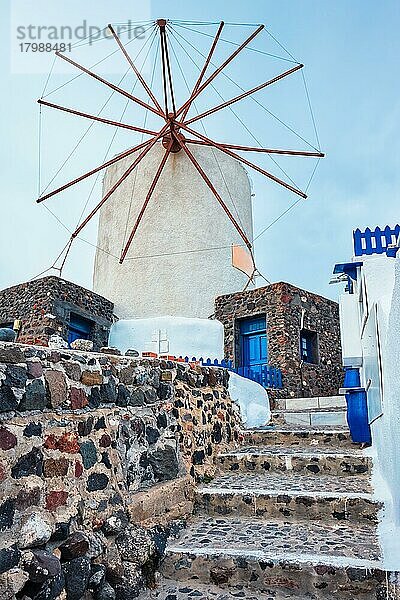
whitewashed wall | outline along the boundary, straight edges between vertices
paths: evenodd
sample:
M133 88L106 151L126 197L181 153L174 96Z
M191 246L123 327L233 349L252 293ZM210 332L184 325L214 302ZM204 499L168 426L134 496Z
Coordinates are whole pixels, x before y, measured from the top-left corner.
M400 307L400 257L396 259L389 258L385 255L378 256L362 257L363 265L352 295L345 294L345 298L341 300L341 326L344 336L344 364L350 365L351 361L345 362L346 358L358 353L360 346L362 351L361 381L363 386L370 385L367 394L370 411L380 415L371 423L372 445L370 451L374 458L374 471L373 476L376 494L386 500L386 509L379 526L383 546L386 569L398 569L400 550ZM379 349L373 341L373 330L375 326L375 319L379 333L381 366L382 374L379 373ZM381 411L376 411L378 394L381 395ZM359 316L359 326L356 317L357 311Z
M219 295L240 291L247 282L247 277L231 266L231 244L244 243L228 217L183 151L171 154L124 263L120 265L118 259L100 250L96 254L94 272L94 291L115 302L115 312L119 318L139 318L166 315L207 318L214 313L214 298ZM99 221L98 247L118 257L133 226L165 150L159 143L148 154L137 169L118 189L102 208ZM251 185L246 172L240 163L217 150L191 145L192 151L236 219L240 221L248 237L252 239ZM104 192L111 187L134 160L134 155L110 167L105 173Z

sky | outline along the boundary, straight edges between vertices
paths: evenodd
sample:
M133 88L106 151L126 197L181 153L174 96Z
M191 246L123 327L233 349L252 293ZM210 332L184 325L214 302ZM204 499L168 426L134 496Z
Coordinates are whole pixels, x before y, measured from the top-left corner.
M322 150L326 153L309 187L309 198L297 205L260 236L255 245L257 266L269 281L285 281L335 299L339 290L329 284L334 264L351 258L353 229L400 223L400 135L400 87L398 75L400 4L397 0L278 0L252 0L246 3L235 0L169 1L140 2L70 1L67 6L57 0L46 1L3 0L0 11L2 49L0 57L2 75L0 168L1 172L0 289L25 281L50 267L70 236L59 220L70 227L78 219L92 184L47 205L57 217L35 202L38 195L39 147L37 101L46 85L54 89L71 77L72 71L58 72L56 67L47 81L53 55L43 53L41 57L19 51L16 27L54 18L58 23L78 24L85 20L101 25L163 17L173 20L209 22L261 23L303 64ZM40 190L46 187L88 124L67 116L46 114L41 125ZM259 99L310 142L316 144L302 77L298 74L262 92ZM246 89L294 65L284 61L290 56L266 34L257 41L257 48L281 56L283 61L248 52L228 73ZM289 192L252 172L254 229L256 235L271 224L297 199ZM303 147L253 102L248 101L237 111L266 147ZM53 181L60 184L103 160L108 140L101 124L88 134L75 157ZM56 92L53 102L96 112L106 96L82 77ZM73 248L63 274L65 278L91 288L94 247L78 239ZM216 138L235 143L253 145L248 132L218 112L206 125ZM303 189L315 165L302 157L291 162L289 156L278 163ZM89 66L110 41L80 48L80 61ZM226 38L238 42L252 31L251 27L226 26ZM198 48L207 49L211 40L182 28L178 30ZM110 80L118 82L121 73L115 59L104 68ZM126 135L121 135L111 148L112 154L132 144ZM239 93L222 77L219 88L228 98ZM188 57L183 55L181 66L193 82L196 76ZM122 109L124 99L112 99L107 117ZM128 122L143 122L141 107L130 112ZM85 231L86 242L95 243L96 222ZM98 181L87 208L97 202L101 192ZM179 83L179 72L175 63L177 88L184 95L183 80ZM151 56L144 66L148 79L151 75ZM220 61L228 49L225 43L216 57ZM202 31L215 32L215 26L198 27ZM211 95L198 105L204 111ZM279 167L271 163L271 171L279 175Z

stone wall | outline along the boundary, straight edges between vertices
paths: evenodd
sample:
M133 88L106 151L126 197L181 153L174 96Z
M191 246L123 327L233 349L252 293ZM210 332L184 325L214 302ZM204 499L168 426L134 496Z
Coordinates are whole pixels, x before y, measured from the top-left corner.
M241 437L240 415L227 394L228 372L212 367L71 351L62 352L34 346L0 343L0 590L5 598L24 597L39 600L57 598L66 590L66 599L77 600L90 590L87 598L127 600L145 585L150 585L167 537L191 511L194 483L214 476L214 455L237 444Z
M240 319L253 316L265 315L267 324L268 360L270 365L281 369L283 376L283 389L268 391L270 398L328 396L337 394L342 382L341 351L338 303L298 288L288 283L280 282L256 289L218 297L215 303L215 318L224 323L225 337L225 356L240 365ZM318 364L302 363L300 355L300 327L318 333L319 359Z
M19 334L18 341L22 343L46 345L50 336L57 333L67 340L70 314L72 312L93 322L93 328L90 336L93 341L96 351L107 344L109 331L113 320L113 303L93 292L75 284L54 276L49 276L14 286L0 291L0 324L10 323L19 318L22 322L22 328Z

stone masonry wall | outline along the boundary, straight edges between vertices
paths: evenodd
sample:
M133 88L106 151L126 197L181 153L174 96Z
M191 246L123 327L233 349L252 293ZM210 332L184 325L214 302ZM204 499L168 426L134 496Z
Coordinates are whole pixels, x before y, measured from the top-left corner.
M12 322L16 319L22 319L22 328L19 335L18 341L22 343L46 345L50 336L57 333L67 340L69 316L71 312L93 321L93 330L90 334L96 350L107 345L109 330L113 320L113 303L93 292L75 284L54 276L49 276L11 287L0 291L0 323Z
M299 288L287 283L281 282L252 290L218 297L215 303L215 318L224 323L225 337L225 357L240 363L240 319L253 316L265 315L267 324L268 359L270 365L281 369L283 377L283 390L268 390L270 398L325 396L336 395L342 382L341 350L338 303ZM318 333L319 357L319 364L302 364L300 354L300 333L302 321L304 329Z
M133 598L143 586L150 585L168 534L181 526L181 519L191 513L194 482L208 479L215 473L214 458L217 453L234 446L241 440L241 424L238 410L227 394L228 373L224 369L156 360L147 360L101 354L51 350L41 347L0 343L0 592L6 598L49 600L56 598L105 600Z

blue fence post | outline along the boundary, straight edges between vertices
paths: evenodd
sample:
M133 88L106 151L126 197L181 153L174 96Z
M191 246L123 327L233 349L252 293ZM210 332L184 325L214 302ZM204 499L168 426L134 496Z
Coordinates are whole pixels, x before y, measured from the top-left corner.
M376 247L375 248L375 252L380 254L383 252L382 237L382 232L380 228L376 226L373 236L375 240Z
M360 229L356 229L353 233L354 247L354 252L356 256L361 256L363 252L361 238L362 234Z

